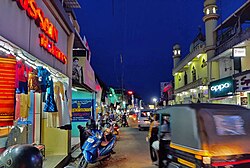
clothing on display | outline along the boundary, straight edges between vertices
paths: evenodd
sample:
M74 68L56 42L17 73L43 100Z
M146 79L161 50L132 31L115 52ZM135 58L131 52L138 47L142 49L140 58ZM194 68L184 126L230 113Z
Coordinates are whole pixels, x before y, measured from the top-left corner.
M65 95L64 97L62 109L62 124L60 125L63 125L59 127L62 129L71 130L70 113L69 115L68 104L68 89L69 87L67 83L65 82L63 83L64 89L64 95Z
M53 81L50 77L50 80L48 77L47 84L47 97L44 108L44 112L58 112L56 104L54 98L54 92L53 85Z
M30 90L34 90L36 92L40 92L40 87L37 75L37 72L34 70L33 72L29 73L28 78L28 88L29 92Z
M38 66L37 69L38 72L37 75L39 79L40 87L42 92L46 92L47 87L46 87L48 79L51 74L50 73L47 69L42 67L43 66Z
M14 112L15 92L15 77L16 73L15 72L16 64L16 60L12 58L3 58L0 56L0 102L0 126L9 126L13 125L14 116Z
M20 94L20 117L22 118L26 118L28 117L28 113L30 105L30 95L28 94Z
M29 72L30 74L33 70L33 68L25 64L24 60L20 59L22 60L17 61L16 72L17 72L16 79L16 89L17 87L20 93L24 93L27 94L28 92L28 78Z

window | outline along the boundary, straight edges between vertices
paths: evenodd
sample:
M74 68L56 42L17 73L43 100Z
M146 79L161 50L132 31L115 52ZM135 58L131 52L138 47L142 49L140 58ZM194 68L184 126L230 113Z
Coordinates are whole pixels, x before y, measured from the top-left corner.
M218 135L245 135L244 121L241 116L233 115L214 115L213 117L215 122L216 130L216 131Z

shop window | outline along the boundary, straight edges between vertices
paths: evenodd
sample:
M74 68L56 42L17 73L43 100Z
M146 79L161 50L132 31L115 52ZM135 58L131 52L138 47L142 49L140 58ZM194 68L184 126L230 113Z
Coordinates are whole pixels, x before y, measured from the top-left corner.
M207 66L207 63L205 59L204 58L202 59L201 68L203 68Z
M181 77L182 76L178 75L178 81L181 81Z
M184 85L187 85L188 81L187 80L187 74L185 70L184 79Z
M196 70L194 66L193 65L192 71L192 73L193 83L196 79Z

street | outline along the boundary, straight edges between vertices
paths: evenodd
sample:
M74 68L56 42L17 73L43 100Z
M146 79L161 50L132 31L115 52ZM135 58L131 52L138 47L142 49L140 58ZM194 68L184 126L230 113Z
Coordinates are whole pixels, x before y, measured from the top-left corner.
M130 120L130 127L123 128L120 128L120 137L116 144L114 150L116 153L112 155L111 159L108 161L102 162L102 164L98 163L94 164L89 164L88 167L93 168L146 168L156 168L156 166L152 165L152 163L150 159L148 142L147 144L145 138L148 132L149 131L138 131L137 125L135 121ZM74 163L70 163L70 164L72 168L76 166L78 161L77 159Z

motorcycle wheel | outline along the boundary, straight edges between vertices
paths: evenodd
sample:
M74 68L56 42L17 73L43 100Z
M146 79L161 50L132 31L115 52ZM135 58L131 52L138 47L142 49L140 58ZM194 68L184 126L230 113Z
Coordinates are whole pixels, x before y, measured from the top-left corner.
M77 166L77 168L86 168L88 166L88 162L85 160L84 156L82 156Z

